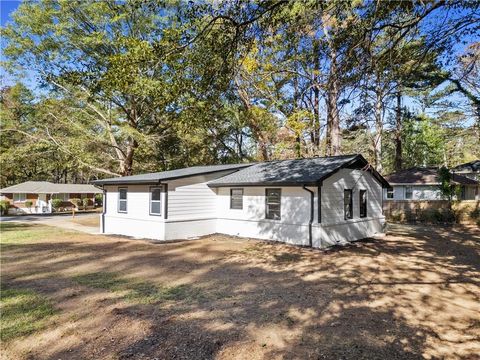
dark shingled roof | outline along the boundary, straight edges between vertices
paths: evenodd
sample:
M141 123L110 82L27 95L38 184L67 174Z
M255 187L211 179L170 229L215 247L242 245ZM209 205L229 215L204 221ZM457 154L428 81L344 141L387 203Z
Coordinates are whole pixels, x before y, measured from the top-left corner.
M196 166L167 171L153 173L149 173L136 175L105 179L93 181L93 183L101 185L112 184L132 184L153 183L157 183L161 181L171 180L181 178L198 175L208 174L218 172L229 170L235 171L242 168L252 165L253 164L227 164L225 165Z
M385 177L390 184L428 184L433 185L440 184L438 173L438 168L434 167L413 167L415 168L406 169L389 175ZM478 182L461 175L457 174L453 174L453 179L451 180L455 183L465 185L477 185Z
M289 160L272 161L255 164L251 166L220 178L208 182L208 186L212 187L233 186L301 186L303 185L314 186L320 185L321 181L340 169L348 167L365 167L369 163L360 155L343 155L341 156L323 157ZM383 186L387 187L389 185L382 176L372 168L368 167L369 171L376 177Z
M480 160L475 160L470 162L462 164L457 166L452 169L454 171L463 171L480 172Z

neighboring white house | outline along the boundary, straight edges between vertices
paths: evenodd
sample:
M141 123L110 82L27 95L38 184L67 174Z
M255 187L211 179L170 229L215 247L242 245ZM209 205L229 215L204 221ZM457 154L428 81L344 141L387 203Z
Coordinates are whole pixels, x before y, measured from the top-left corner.
M388 187L388 183L367 162L361 155L331 157L277 161L249 164L203 166L155 173L95 181L104 188L104 210L100 227L103 233L124 235L161 240L168 240L192 238L215 233L280 241L293 244L320 247L366 238L382 232L384 221L382 213L382 187Z
M440 188L440 182L438 174L438 168L432 167L417 167L400 171L389 175L385 177L391 186L390 188L384 189L384 199L387 201L417 201L444 200ZM460 186L460 193L459 200L480 200L480 194L478 181L453 172L451 184Z
M95 194L102 193L102 190L92 185L86 184L71 184L53 183L45 181L28 181L22 183L7 187L0 190L0 200L5 200L10 203L9 214L35 213L38 214L52 212L52 199L62 199L62 207L70 207L74 205L69 202L69 199L77 198L82 199L86 198L93 207Z

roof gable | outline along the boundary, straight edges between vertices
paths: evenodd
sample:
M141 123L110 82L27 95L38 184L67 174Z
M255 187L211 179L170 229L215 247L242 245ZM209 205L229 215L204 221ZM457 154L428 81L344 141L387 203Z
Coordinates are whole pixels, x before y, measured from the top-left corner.
M316 186L320 185L323 180L342 168L358 166L364 167L369 163L360 155L343 155L339 156L323 157L290 160L271 161L256 164L226 176L208 182L208 186L213 187L236 186L301 186L303 185ZM383 177L374 170L367 167L382 185L389 186Z

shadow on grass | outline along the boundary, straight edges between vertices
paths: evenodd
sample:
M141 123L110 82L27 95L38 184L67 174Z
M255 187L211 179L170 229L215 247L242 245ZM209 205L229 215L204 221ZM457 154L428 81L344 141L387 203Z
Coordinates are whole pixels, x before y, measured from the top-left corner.
M476 314L473 310L478 299L474 279L479 277L478 246L475 237L462 234L461 230L444 233L445 229L400 227L392 230L392 237L384 240L368 239L326 251L316 251L283 245L258 242L238 248L224 236L221 241L202 240L178 244L153 244L135 241L113 241L109 237L92 244L70 239L60 245L47 242L14 247L9 252L10 256L38 269L39 276L33 280L9 274L19 286L26 286L33 282L47 292L62 291L64 286L71 286L71 278L65 272L93 266L97 272L84 273L73 278L76 284L113 293L121 311L106 310L102 305L92 310L92 316L103 316L122 328L140 320L148 324L140 334L129 332L127 340L112 345L110 340L118 334L113 333L103 338L97 324L81 318L75 326L86 340L59 345L44 358L92 358L93 349L105 349L103 353L95 354L97 358L118 357L122 359L150 358L205 359L236 357L247 358L405 359L459 357L468 358L475 355ZM43 286L44 279L61 284L53 290ZM61 274L52 279L52 271ZM160 286L168 283L185 285Z
M6 341L27 335L44 328L48 325L48 321L56 312L51 302L44 296L30 289L17 289L11 288L2 282L1 288L0 305L1 312L0 323L0 340Z
M130 302L141 304L151 304L160 303L166 301L176 301L191 300L200 297L200 292L190 285L185 284L174 286L160 286L147 281L126 278L117 273L107 272L96 272L79 275L72 278L73 281L81 285L99 289L107 290L119 294L121 298Z
M34 224L19 223L11 222L0 222L0 231L4 232L11 231L16 231L35 228L42 227L42 225Z

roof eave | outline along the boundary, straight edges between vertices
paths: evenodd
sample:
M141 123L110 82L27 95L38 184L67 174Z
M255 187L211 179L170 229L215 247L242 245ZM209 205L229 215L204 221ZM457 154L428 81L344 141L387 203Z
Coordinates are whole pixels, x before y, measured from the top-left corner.
M106 185L117 185L138 184L143 185L154 184L158 184L162 182L170 181L185 178L197 176L213 174L214 173L230 171L232 173L249 166L254 165L252 164L245 164L245 166L241 166L230 169L222 169L207 171L199 173L182 175L178 176L173 176L165 178L158 179L140 180L123 180L122 182L120 177L118 181L99 180L92 181L93 184Z
M275 187L295 187L308 186L312 186L316 187L321 185L321 181L309 182L268 182L262 181L264 182L257 182L251 183L253 182L243 183L207 183L207 186L211 188L230 187Z

